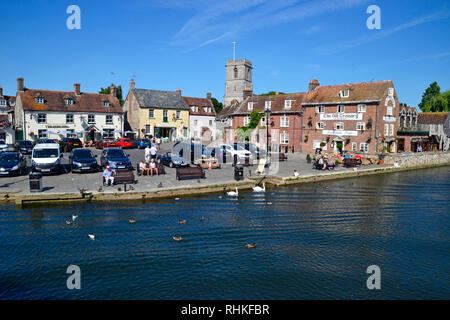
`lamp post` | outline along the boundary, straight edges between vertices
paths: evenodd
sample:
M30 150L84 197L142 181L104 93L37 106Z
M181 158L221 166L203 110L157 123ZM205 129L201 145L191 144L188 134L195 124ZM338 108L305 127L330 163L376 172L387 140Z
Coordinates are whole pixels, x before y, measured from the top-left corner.
M270 110L270 106L266 106L265 112L266 116L266 149L267 157L269 154L269 124Z

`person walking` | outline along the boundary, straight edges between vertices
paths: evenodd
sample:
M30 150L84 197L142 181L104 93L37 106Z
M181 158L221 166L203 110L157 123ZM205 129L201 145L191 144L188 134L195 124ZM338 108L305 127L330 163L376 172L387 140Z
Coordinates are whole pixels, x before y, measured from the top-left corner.
M154 160L156 159L157 151L158 151L154 143L150 149L151 159Z
M145 159L146 163L149 163L151 158L151 148L147 145L145 149Z

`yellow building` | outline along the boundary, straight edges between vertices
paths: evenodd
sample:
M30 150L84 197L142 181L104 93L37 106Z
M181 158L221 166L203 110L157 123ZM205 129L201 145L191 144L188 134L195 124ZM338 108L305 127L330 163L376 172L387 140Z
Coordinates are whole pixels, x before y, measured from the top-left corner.
M143 89L136 89L133 79L130 84L130 89L123 107L124 115L125 131L132 132L138 137L156 137L168 139L168 141L187 140L189 133L189 108L185 103L181 95L181 90L173 91L167 91Z

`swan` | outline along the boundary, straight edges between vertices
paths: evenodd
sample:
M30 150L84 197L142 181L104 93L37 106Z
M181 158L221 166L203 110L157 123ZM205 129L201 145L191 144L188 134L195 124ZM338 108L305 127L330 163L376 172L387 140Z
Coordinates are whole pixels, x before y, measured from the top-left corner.
M131 224L136 223L136 220L130 219L127 221Z
M95 235L91 234L89 234L89 238L92 240L95 240Z
M227 192L227 195L230 196L238 196L238 190L236 186L236 191L231 191Z
M72 215L72 221L76 221L74 220L78 218L78 215Z
M178 223L181 224L185 224L186 222L186 220L179 220Z
M256 192L264 192L266 191L265 187L265 183L263 183L263 187L262 188L259 186L257 186L253 187L253 191Z

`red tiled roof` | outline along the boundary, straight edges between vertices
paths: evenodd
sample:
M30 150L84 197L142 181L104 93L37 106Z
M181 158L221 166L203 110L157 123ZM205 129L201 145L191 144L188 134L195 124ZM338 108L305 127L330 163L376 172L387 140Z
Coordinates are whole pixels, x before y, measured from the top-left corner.
M215 110L213 105L210 99L205 98L187 97L183 97L183 99L188 107L189 107L189 113L190 115L203 116L216 116ZM193 111L191 108L193 106L197 106L198 108L198 112ZM208 112L203 109L203 107L211 108L211 112Z
M78 96L72 91L55 91L31 89L25 89L24 92L19 93L22 103L24 111L50 111L73 112L109 113L123 113L122 108L117 98L108 94L82 93ZM45 100L44 104L36 104L36 98L41 96ZM74 100L74 105L66 105L65 99L70 98ZM109 107L103 107L103 101L109 101L110 105Z
M426 113L419 113L418 118L418 124L443 124L445 123L448 116L449 116L449 112L428 112Z

